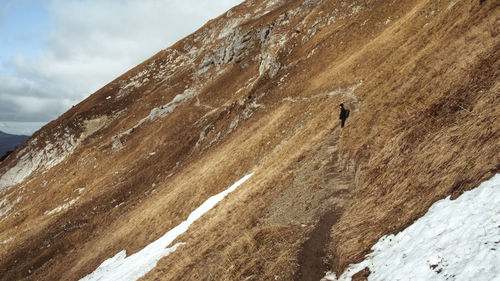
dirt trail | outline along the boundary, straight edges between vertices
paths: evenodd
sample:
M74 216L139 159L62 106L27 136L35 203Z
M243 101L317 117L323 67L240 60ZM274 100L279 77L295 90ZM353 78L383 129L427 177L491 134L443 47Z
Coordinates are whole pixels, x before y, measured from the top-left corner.
M317 161L323 164L319 170L321 181L316 191L311 192L313 198L316 192L323 195L321 200L315 201L316 216L313 218L316 222L305 243L303 244L301 253L299 255L299 268L296 278L297 281L320 280L328 269L325 250L329 244L331 230L341 216L349 201L355 188L355 176L356 170L354 162L344 159L339 152L341 129L337 128L332 132L331 137L322 143L316 153L313 153L311 160L314 167L318 167ZM325 165L323 158L329 159ZM320 206L328 206L328 209L321 208Z
M321 218L315 229L311 233L309 239L304 243L302 252L300 253L299 260L300 268L296 281L317 281L324 277L325 273L328 269L328 263L324 258L326 254L325 250L329 242L330 236L330 231L335 223L337 222L343 212L341 209L336 209L324 214Z
M340 136L340 128L337 128L323 141L315 146L307 153L300 157L295 164L291 167L294 179L291 185L285 189L273 199L271 203L264 211L264 215L261 219L261 223L268 224L291 225L305 225L312 227L316 224L323 215L335 209L343 209L345 205L351 198L351 191L354 190L354 181L355 167L354 163L339 156Z
M324 250L328 248L331 230L341 215L352 197L355 186L356 165L352 160L344 158L339 151L341 146L341 128L337 127L321 142L316 145L308 152L298 159L291 169L294 177L292 184L275 197L265 211L260 223L275 225L299 225L304 229L305 241L298 256L299 268L295 281L307 280L319 280L323 277L326 270L325 258L326 254Z

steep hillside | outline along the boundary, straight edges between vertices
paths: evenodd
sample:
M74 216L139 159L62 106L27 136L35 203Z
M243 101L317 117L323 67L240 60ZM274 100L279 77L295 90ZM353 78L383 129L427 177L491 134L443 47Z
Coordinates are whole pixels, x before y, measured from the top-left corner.
M0 159L4 157L8 151L12 151L18 146L28 139L28 136L20 135L14 135L5 133L1 131L0 132Z
M0 165L0 280L78 280L92 273L107 259L118 260L125 249L127 257L140 251L188 219L189 215L211 196L222 192L246 175L253 175L197 220L170 245L179 245L142 276L143 280L320 280L328 269L340 274L351 264L360 262L382 235L399 233L425 214L433 203L450 195L453 199L497 173L500 165L500 78L500 2L487 0L327 1L317 0L247 0L116 79L37 132ZM345 127L341 130L338 115L341 102L351 111Z

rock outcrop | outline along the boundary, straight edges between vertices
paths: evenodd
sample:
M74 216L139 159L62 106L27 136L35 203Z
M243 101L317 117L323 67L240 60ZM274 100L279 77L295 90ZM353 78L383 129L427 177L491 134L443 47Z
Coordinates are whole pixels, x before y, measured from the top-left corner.
M454 198L496 173L499 167L500 66L499 5L496 1L462 0L346 1L298 0L248 0L203 26L199 30L128 71L34 134L25 144L0 164L0 280L77 280L91 273L104 261L125 249L128 254L136 253L186 219L191 212L212 195L219 193L252 171L253 176L192 225L176 242L186 242L144 276L144 280L308 280L303 260L319 254L317 270L330 270L341 273L349 264L359 262L382 235L399 232L423 215L434 202L451 194ZM321 237L324 251L316 255L306 252L311 237ZM350 112L345 128L339 129L338 104L343 102Z

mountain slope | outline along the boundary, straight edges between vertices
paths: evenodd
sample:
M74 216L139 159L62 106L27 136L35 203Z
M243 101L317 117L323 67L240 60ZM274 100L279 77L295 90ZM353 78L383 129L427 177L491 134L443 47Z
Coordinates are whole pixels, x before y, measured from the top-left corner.
M0 165L0 244L0 275L2 280L77 280L91 273L104 261L125 249L128 255L136 253L186 219L207 198L222 191L250 172L253 176L192 225L190 229L173 242L187 242L157 264L143 279L152 280L308 280L314 276L304 273L304 257L317 257L319 271L330 269L340 274L349 264L359 262L382 235L399 232L424 215L432 203L451 194L453 199L498 172L500 67L499 10L496 1L314 1L265 1L249 0L227 12L189 36L117 78L35 134ZM319 231L325 253L312 254L304 247ZM338 104L342 102L352 111L344 129L339 129Z

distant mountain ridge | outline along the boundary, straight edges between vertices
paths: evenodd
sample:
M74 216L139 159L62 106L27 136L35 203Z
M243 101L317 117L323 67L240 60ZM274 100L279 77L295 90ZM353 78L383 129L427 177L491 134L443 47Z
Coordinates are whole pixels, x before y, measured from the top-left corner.
M29 138L29 136L23 135L14 135L10 134L0 131L0 157L2 157L7 151L11 151L21 144Z

